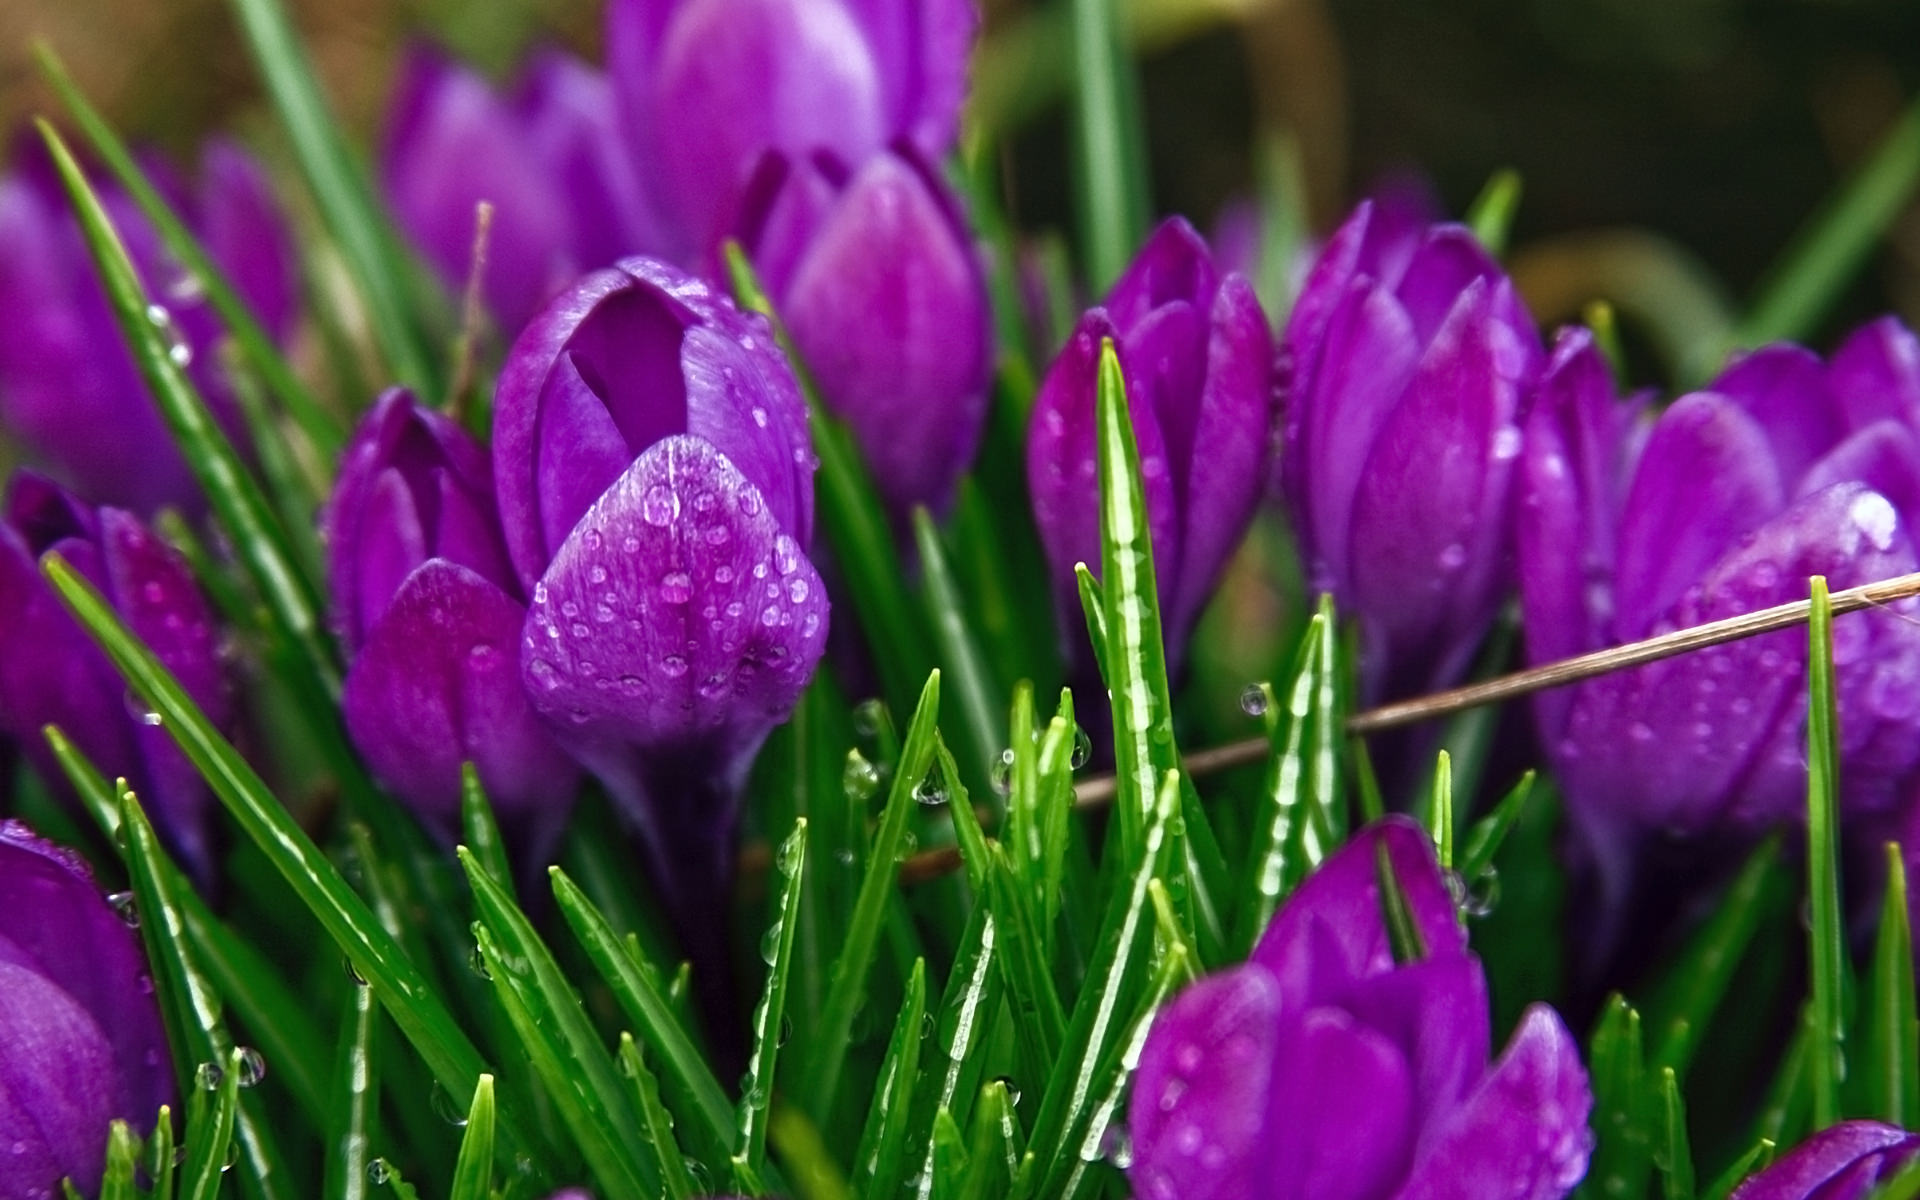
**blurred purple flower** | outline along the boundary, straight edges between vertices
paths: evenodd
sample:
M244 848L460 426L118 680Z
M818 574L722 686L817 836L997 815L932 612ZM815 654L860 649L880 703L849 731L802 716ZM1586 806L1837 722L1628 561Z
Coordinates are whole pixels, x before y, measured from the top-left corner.
M60 1181L69 1177L82 1194L91 1195L100 1187L110 1122L124 1119L139 1136L151 1130L159 1107L175 1102L172 1069L151 976L137 937L98 890L86 865L73 853L39 838L19 821L0 821L0 1147L0 1195L25 1200L51 1200L61 1194Z
M1889 318L1860 329L1825 366L1806 350L1779 344L1733 362L1707 389L1679 398L1648 426L1616 400L1609 372L1583 329L1562 333L1528 421L1518 539L1529 658L1538 663L1806 597L1808 576L1824 573L1834 591L1915 570L1911 531L1920 512L1920 341ZM1605 879L1620 887L1631 867L1633 834L1653 830L1692 835L1712 828L1745 831L1797 818L1805 801L1806 634L1786 631L1731 643L1544 694L1535 701L1536 719L1569 805ZM1907 792L1905 781L1920 758L1920 635L1903 603L1896 612L1856 613L1836 620L1834 632L1845 807L1850 824L1889 814Z
M1729 1200L1863 1200L1876 1185L1891 1179L1920 1149L1920 1137L1896 1127L1863 1119L1839 1123L1811 1136L1765 1170L1747 1179L1735 1189Z
M607 39L610 69L627 137L650 199L673 232L661 251L681 261L694 261L737 224L747 183L764 154L775 151L801 160L821 150L843 163L860 163L902 138L933 159L943 156L956 139L969 48L979 19L973 0L613 0L609 8Z
M0 288L14 323L0 345L0 419L36 462L90 499L149 514L165 504L198 510L200 496L126 348L61 184L42 148L25 144L11 173L0 181ZM192 191L161 161L146 162L149 177L196 234L269 333L284 340L291 334L298 307L298 264L264 171L232 143L213 141L202 151L199 191ZM166 251L155 231L117 184L98 174L91 180L155 303L149 315L174 341L174 351L232 436L240 429L234 401L215 349L224 331L199 285Z
M422 44L411 49L401 69L383 155L383 182L402 226L451 288L460 289L468 277L474 242L476 204L484 199L494 207L481 295L510 338L560 290L586 271L609 265L623 255L649 249L657 236L617 127L612 88L604 74L557 50L536 52L503 95L475 72Z
M154 715L136 703L115 668L73 618L40 574L39 561L48 552L58 553L105 595L122 620L150 647L216 726L228 723L230 703L214 620L185 561L128 512L110 507L94 509L43 477L19 471L10 484L0 528L0 729L15 739L54 790L65 793L65 777L42 736L44 726L55 723L108 778L125 777L146 806L167 846L200 881L207 882L212 869L207 786Z
M1543 361L1537 332L1510 283L1465 226L1417 224L1408 209L1363 203L1322 250L1297 299L1282 341L1289 375L1282 482L1311 583L1359 620L1363 636L1363 691L1370 699L1446 686L1464 674L1509 582L1509 507L1523 404Z
M1128 1118L1133 1148L1130 1180L1141 1200L1430 1200L1495 1196L1543 1200L1566 1196L1585 1174L1592 1138L1586 1122L1593 1101L1575 1044L1559 1017L1544 1005L1528 1009L1500 1059L1491 1064L1487 988L1425 833L1405 818L1392 818L1360 834L1316 870L1276 915L1247 963L1199 981L1155 1015L1133 1083ZM1417 961L1397 963L1381 908L1381 876L1389 868L1398 882L1423 951Z
M432 825L449 834L458 828L461 763L471 760L504 827L536 858L562 825L580 776L533 713L520 682L518 645L526 611L523 592L508 563L496 512L491 465L483 448L450 420L417 405L410 393L396 388L381 397L346 451L324 519L334 620L351 661L342 698L348 732L378 779Z
M913 504L943 513L980 441L993 365L993 329L986 281L959 203L931 165L909 146L872 156L855 174L825 152L799 162L778 156L767 159L747 200L741 236L827 405L851 426L887 506L903 524Z
M583 279L530 324L509 355L497 392L494 459L508 550L532 597L520 660L531 702L564 746L602 781L645 836L657 884L690 940L718 936L717 898L731 875L732 841L745 774L767 733L790 713L823 650L829 612L824 587L803 551L811 536L813 458L799 389L763 318L741 313L699 280L649 259L632 259Z
M1087 312L1041 383L1029 436L1027 470L1037 524L1054 576L1056 594L1067 628L1079 628L1079 603L1072 567L1082 561L1098 572L1101 548L1096 453L1095 400L1102 340L1114 339L1127 384L1128 403L1138 446L1170 662L1178 664L1188 635L1247 526L1259 497L1275 418L1274 353L1266 319L1246 279L1217 273L1205 243L1187 223L1175 217L1159 227L1101 306Z

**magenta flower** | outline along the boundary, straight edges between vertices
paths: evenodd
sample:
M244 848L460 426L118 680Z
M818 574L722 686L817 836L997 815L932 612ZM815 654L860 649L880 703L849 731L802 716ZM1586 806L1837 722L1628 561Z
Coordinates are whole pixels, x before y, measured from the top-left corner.
M1463 675L1509 584L1510 502L1524 400L1542 364L1538 336L1512 285L1464 226L1418 226L1365 202L1320 252L1290 316L1282 343L1290 369L1282 482L1313 589L1333 593L1342 610L1358 618L1363 632L1363 690L1370 698L1446 686Z
M214 619L185 561L130 513L112 507L93 509L43 477L21 471L12 480L0 529L0 729L16 741L52 788L65 793L65 777L44 741L43 726L55 723L108 778L125 777L143 801L167 847L204 883L211 877L213 854L207 786L162 726L133 699L120 675L73 618L40 574L40 558L57 552L96 587L218 726L229 722L230 702Z
M969 49L978 18L973 0L616 0L609 6L607 39L610 69L627 135L650 198L672 230L662 252L685 262L705 253L738 224L745 189L763 155L775 151L800 160L822 150L842 163L859 164L901 138L932 158L942 157L955 141Z
M484 449L448 418L418 406L409 392L396 388L381 397L346 451L324 519L334 620L351 661L342 697L348 733L378 779L431 825L450 835L458 826L461 764L472 761L504 827L535 856L557 834L573 799L580 775L534 715L520 682L518 645L526 611L523 591L510 568L496 512L491 466Z
M1529 1008L1500 1058L1491 1064L1487 987L1424 832L1405 818L1388 818L1327 859L1278 912L1247 963L1199 981L1155 1016L1134 1078L1128 1118L1133 1147L1130 1181L1141 1200L1476 1200L1489 1196L1550 1200L1566 1196L1585 1174L1592 1138L1586 1122L1593 1099L1574 1042L1556 1013L1542 1005ZM1417 961L1397 962L1382 913L1379 875L1389 866L1400 885L1422 948Z
M770 157L747 200L741 236L827 405L851 427L887 506L903 522L914 504L944 512L981 439L993 366L993 328L985 278L957 198L911 145L878 154L853 172L824 152L803 160Z
M1274 348L1265 318L1249 283L1239 274L1219 275L1202 238L1177 217L1160 226L1101 306L1088 311L1041 383L1029 435L1027 469L1035 515L1067 629L1081 624L1073 567L1079 561L1098 571L1100 551L1095 425L1097 375L1102 339L1114 339L1127 383L1128 404L1138 445L1170 661L1179 662L1187 636L1250 520L1260 493L1275 420Z
M503 95L473 71L424 46L415 46L405 60L393 103L383 160L383 182L401 224L451 289L463 287L470 271L478 201L489 201L493 213L482 292L489 310L510 337L577 276L649 247L657 236L618 130L611 86L604 75L560 51L536 52Z
M197 486L169 436L123 340L57 176L37 146L20 154L12 173L0 180L0 297L6 297L14 325L0 342L0 419L45 470L91 499L148 514L166 504L196 510L201 506ZM299 271L276 203L262 169L234 145L216 140L202 154L199 191L191 192L163 163L147 163L149 176L192 227L270 334L289 337L296 315ZM197 282L169 257L154 230L115 183L97 175L92 181L157 306L152 315L175 340L175 352L232 435L240 429L232 395L214 349L224 332Z
M1877 1184L1891 1179L1920 1149L1920 1138L1899 1128L1871 1121L1855 1120L1840 1123L1814 1134L1765 1170L1743 1181L1732 1194L1729 1200L1863 1200Z
M0 1149L0 1195L26 1200L51 1200L61 1194L61 1179L70 1179L82 1194L95 1195L101 1183L110 1122L123 1119L141 1136L152 1129L159 1107L174 1103L172 1066L151 976L137 937L101 894L85 864L73 853L37 837L20 821L0 821Z

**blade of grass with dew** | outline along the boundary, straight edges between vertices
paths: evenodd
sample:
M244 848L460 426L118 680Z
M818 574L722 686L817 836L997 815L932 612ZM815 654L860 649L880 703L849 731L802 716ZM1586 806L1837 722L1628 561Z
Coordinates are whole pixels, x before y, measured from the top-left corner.
M1760 1111L1755 1120L1752 1141L1766 1140L1778 1145L1793 1145L1810 1129L1809 1114L1811 1107L1808 1079L1810 1058L1818 1031L1808 1019L1808 1014L1803 1005L1796 1031L1768 1087Z
M212 1200L219 1193L233 1138L238 1102L238 1088L241 1060L237 1051L225 1058L223 1067L214 1067L217 1077L212 1073L198 1074L191 1084L197 1089L211 1090L212 1098L198 1122L189 1117L182 1170L182 1200Z
M1596 1136L1588 1173L1575 1196L1591 1200L1610 1197L1645 1196L1651 1180L1653 1140L1647 1123L1649 1090L1640 1014L1617 993L1610 998L1590 1042L1588 1058L1594 1101L1591 1124Z
M1482 876L1493 864L1508 835L1520 820L1533 793L1538 773L1530 769L1524 773L1495 806L1494 810L1475 824L1469 832L1462 854L1460 874L1469 883Z
M306 386L217 264L146 176L122 139L82 92L57 55L44 43L36 43L33 50L41 71L75 121L90 147L150 222L172 256L205 293L252 370L256 372L306 436L330 459L346 442L347 430L336 415L328 411Z
M378 1124L381 1089L378 1047L380 1009L370 987L357 984L347 998L346 1019L342 1022L336 1059L330 1108L325 1120L326 1166L322 1179L323 1200L366 1200L370 1190L369 1169L373 1159L373 1134Z
M505 893L508 899L517 903L512 873L495 815L473 761L464 761L461 766L461 790L460 813L463 842L472 854L477 864Z
M1825 577L1814 576L1811 583L1812 607L1809 624L1808 794L1807 801L1807 872L1810 914L1810 1011L1818 1039L1809 1062L1814 1127L1825 1128L1841 1118L1840 1087L1846 1076L1844 1041L1846 946L1840 906L1838 804L1838 750L1832 645L1832 616Z
M973 906L956 949L935 1022L935 1038L946 1061L929 1069L934 1086L918 1092L909 1129L926 1129L938 1110L951 1110L964 1097L973 1097L979 1087L988 1056L979 1049L991 1041L998 1025L1002 980L994 961L997 955L997 925L988 905ZM934 1166L929 1148L923 1148L909 1191L920 1200L926 1200L932 1194Z
M675 1134L675 1120L660 1099L658 1078L647 1064L632 1034L622 1031L617 1057L620 1069L633 1083L636 1112L640 1115L645 1136L660 1160L663 1193L667 1200L691 1200L697 1190L690 1170Z
M1654 1157L1656 1166L1662 1175L1664 1200L1695 1200L1696 1185L1684 1105L1675 1073L1671 1067L1659 1068L1659 1109L1662 1117L1659 1142Z
M1087 564L1077 563L1074 567L1079 598L1099 674L1102 679L1109 678L1107 666L1108 629L1105 610L1105 590L1099 579L1093 575Z
M991 861L990 848L978 815L972 807L968 790L958 779L958 767L943 740L937 740L935 750L936 769L945 781L947 800L945 808L950 818L956 842L960 849L963 871L969 890L976 903L987 901L990 885Z
M864 999L868 976L886 907L896 893L896 878L908 822L916 806L915 793L934 765L942 680L937 669L928 676L913 716L866 867L844 945L832 968L828 994L809 1052L801 1092L816 1123L825 1124L833 1108L855 1016Z
M1691 939L1675 963L1662 974L1667 986L1648 1006L1647 1026L1656 1038L1649 1064L1654 1070L1671 1069L1684 1081L1700 1039L1710 1027L1765 916L1776 908L1769 901L1784 885L1775 868L1780 848L1778 837L1769 839L1751 853L1709 919Z
M1775 1147L1773 1142L1762 1139L1728 1166L1726 1170L1701 1193L1703 1200L1726 1200L1737 1186L1747 1178L1763 1170L1771 1163Z
M1454 844L1453 778L1451 755L1443 749L1438 751L1427 804L1429 828L1441 869L1448 872L1453 868Z
M764 989L752 1015L753 1046L738 1108L733 1158L737 1183L746 1186L740 1175L749 1172L756 1177L764 1169L768 1113L770 1109L786 1011L787 988L798 921L798 911L807 864L807 820L800 818L777 852L775 862L781 885L772 922L764 933L762 947L769 967Z
M933 1184L931 1195L934 1200L954 1200L968 1165L966 1142L957 1118L947 1108L941 1108L935 1114L931 1130L930 1160L932 1164L931 1176Z
M1000 713L1005 711L1007 699L1004 689L996 682L967 614L966 603L951 572L939 533L926 509L916 506L912 518L916 545L920 554L924 599L945 676L949 680L958 708L958 725L963 737L970 778L975 787L990 780L1000 748Z
M171 1200L174 1195L174 1180L177 1167L171 1105L162 1105L147 1143L145 1169L154 1183L149 1194L157 1200Z
M55 553L43 558L42 572L79 622L105 651L135 694L146 699L185 755L244 832L278 870L361 976L372 985L397 1025L443 1085L456 1095L467 1095L481 1071L481 1057L438 996L369 909L232 746L220 736L187 693L147 647L132 635L90 583ZM502 1155L535 1153L520 1134L511 1109L502 1104Z
M217 994L196 963L155 832L133 792L123 789L120 793L121 827L126 837L126 861L142 919L142 940L159 979L161 997L182 1046L195 1061L208 1064L245 1062L249 1077L239 1081L249 1087L258 1082L260 1068L250 1052L242 1056L227 1029ZM293 1195L290 1179L269 1128L251 1104L240 1106L235 1116L241 1185L248 1196L264 1200Z
M126 1121L115 1118L109 1126L104 1170L98 1200L136 1200L137 1141Z
M1873 1114L1890 1124L1905 1128L1920 1120L1920 1024L1916 1020L1916 993L1912 937L1908 907L1908 883L1900 845L1888 842L1885 849L1887 875L1873 958L1869 1048L1864 1060L1872 1065Z
M490 1200L495 1116L493 1075L483 1074L477 1080L454 1170L449 1200Z
M1464 222L1488 253L1497 258L1504 256L1514 220L1522 197L1523 183L1519 172L1511 168L1503 168L1493 173L1467 210Z
M1023 1151L1013 1096L1004 1080L993 1080L983 1087L974 1108L968 1146L968 1167L958 1192L959 1200L996 1200L1007 1195L1018 1172Z
M279 0L231 0L233 8L317 208L352 277L395 380L426 396L441 394L432 359L412 317L404 290L411 268L328 107L316 75Z
M861 1196L892 1196L898 1193L904 1173L913 1095L919 1072L920 1049L925 1036L927 986L925 960L917 960L907 980L905 994L883 1058L865 1124L852 1160L854 1194Z
M1319 671L1319 640L1313 626L1322 619L1316 614L1298 651L1294 674L1285 691L1285 703L1278 702L1269 685L1261 685L1266 692L1264 711L1271 748L1266 781L1254 813L1253 834L1240 893L1242 920L1233 944L1242 953L1249 951L1294 883L1306 873L1295 860L1294 824L1306 820L1306 809L1311 800L1306 744L1313 713L1311 705L1315 672Z
M989 846L987 902L993 906L1004 943L1003 952L998 956L1015 1027L1025 1050L1023 1074L1032 1079L1042 1079L1060 1054L1066 1031L1066 1014L1055 987L1046 950L1038 930L1036 918L1019 883L1010 857L1002 845Z
M1111 0L1070 0L1072 57L1077 82L1072 97L1076 209L1082 230L1085 274L1093 292L1102 293L1119 277L1146 236L1151 210L1146 169L1144 125L1133 67L1120 30L1120 6Z
M635 879L628 839L604 796L591 788L574 811L562 850L562 864L580 893L592 903L616 936L633 936L644 951L643 960L669 969L678 961L677 939L668 930L656 899L647 892L645 879Z

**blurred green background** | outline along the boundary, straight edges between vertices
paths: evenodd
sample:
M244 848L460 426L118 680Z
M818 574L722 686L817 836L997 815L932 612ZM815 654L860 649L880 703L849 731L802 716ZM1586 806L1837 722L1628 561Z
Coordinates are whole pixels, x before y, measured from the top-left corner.
M1261 133L1286 128L1299 149L1314 228L1324 229L1368 182L1397 167L1424 170L1450 209L1461 211L1497 167L1516 167L1526 186L1515 234L1514 270L1545 321L1566 318L1590 297L1644 290L1687 304L1716 298L1738 306L1797 227L1920 91L1920 4L1909 0L1128 0L1142 66L1157 205L1209 225L1222 202L1254 186ZM9 126L52 106L28 59L32 38L47 38L127 133L181 152L210 127L231 126L272 152L253 72L222 0L0 0L1 104ZM499 72L532 40L552 40L597 59L600 6L575 0L297 0L298 18L344 117L369 138L377 135L396 53L411 34L428 35ZM989 0L987 35L977 63L978 119L1005 132L1011 206L1026 226L1070 225L1057 5ZM1908 208L1816 340L1826 342L1849 323L1889 306L1920 320L1920 209Z

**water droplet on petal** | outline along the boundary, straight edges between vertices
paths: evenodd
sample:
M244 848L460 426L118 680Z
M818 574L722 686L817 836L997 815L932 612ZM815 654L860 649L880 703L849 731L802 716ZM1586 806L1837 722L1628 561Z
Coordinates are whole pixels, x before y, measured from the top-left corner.
M671 604L683 604L690 600L692 593L692 581L686 572L672 572L662 577L660 584L660 592L663 600Z
M666 483L657 483L648 488L642 500L642 516L647 523L659 527L667 526L678 514L679 499Z

